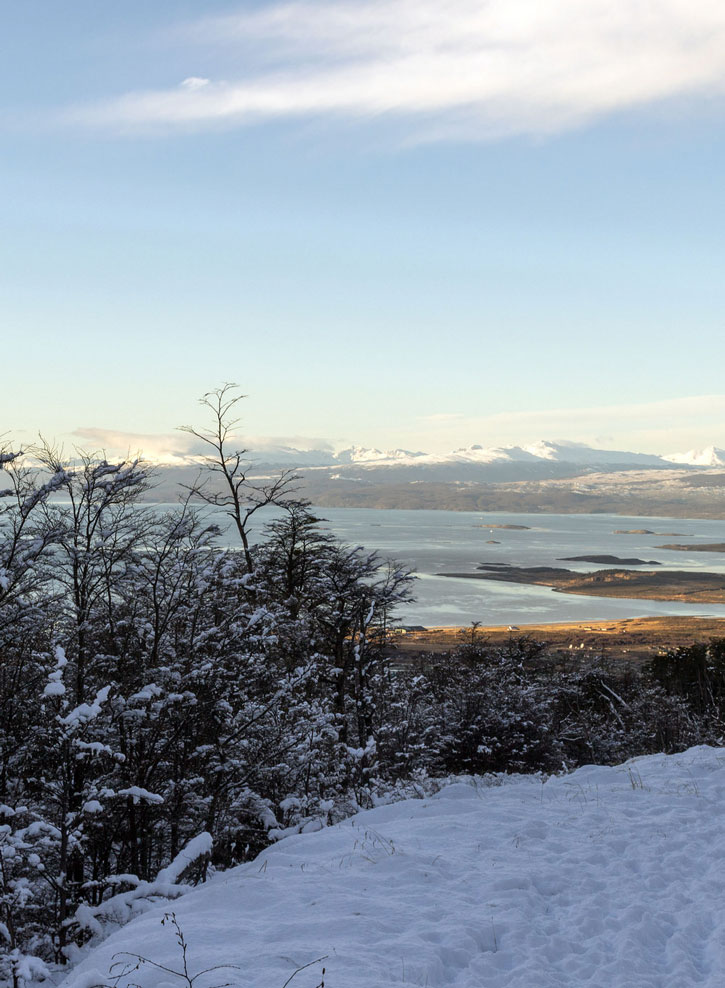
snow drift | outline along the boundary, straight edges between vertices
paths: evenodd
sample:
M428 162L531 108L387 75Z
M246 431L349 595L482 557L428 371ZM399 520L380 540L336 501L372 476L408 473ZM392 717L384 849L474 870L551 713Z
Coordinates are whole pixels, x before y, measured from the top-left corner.
M616 767L588 767L543 782L537 777L512 777L496 788L470 778L447 786L437 796L377 807L326 830L285 838L253 862L219 875L172 905L188 943L191 974L223 962L240 966L196 980L197 988L225 982L252 988L281 988L296 968L327 955L294 977L293 988L318 986L324 963L326 988L388 988L391 984L465 988L679 988L725 984L725 749L698 747L676 756L645 756ZM165 909L156 908L123 928L94 950L63 982L63 988L84 988L105 980L114 954L127 950L178 970L180 957L172 928L160 925ZM143 964L129 979L143 987L181 985L180 980Z

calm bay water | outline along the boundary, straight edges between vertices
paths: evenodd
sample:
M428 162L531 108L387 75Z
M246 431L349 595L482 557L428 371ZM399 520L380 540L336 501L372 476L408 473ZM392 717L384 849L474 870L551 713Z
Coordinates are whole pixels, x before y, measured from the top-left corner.
M517 624L666 615L697 614L725 617L725 605L714 605L588 597L555 593L551 588L500 583L484 580L446 579L435 574L449 572L474 572L480 563L506 563L516 566L554 565L584 572L603 567L588 563L560 562L561 557L586 554L605 554L659 561L664 569L698 569L725 573L725 553L692 553L654 548L668 542L725 543L725 521L641 518L612 515L559 515L331 508L314 509L334 535L350 544L360 544L417 571L416 600L400 611L405 624L436 625L465 625L475 620L488 624ZM650 529L655 535L614 535L614 529ZM528 530L491 528L491 525L528 525Z

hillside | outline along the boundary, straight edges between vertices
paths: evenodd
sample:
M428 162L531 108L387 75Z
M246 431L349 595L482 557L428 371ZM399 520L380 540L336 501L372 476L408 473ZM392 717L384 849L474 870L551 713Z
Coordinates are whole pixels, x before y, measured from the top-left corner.
M293 988L318 987L324 963L326 988L389 988L390 984L467 988L719 988L725 981L725 890L718 874L725 849L725 751L701 746L678 755L641 757L618 767L586 767L542 783L537 777L510 777L493 787L464 778L445 787L437 796L378 807L323 831L287 837L252 862L221 874L175 903L174 911L188 943L191 975L219 963L240 966L197 979L197 988L228 982L240 988L282 988L296 969L325 956L294 977ZM117 952L131 951L178 971L180 958L172 929L160 925L165 910L160 906L123 928L92 952L62 984L63 988L86 988L108 980L108 969ZM144 988L170 988L183 982L144 963L117 987L133 982Z
M321 472L301 471L301 489L312 503L324 507L415 509L566 514L611 514L623 516L718 519L725 518L725 473L707 471L693 475L691 471L657 470L631 470L612 473L592 473L545 480L523 480L493 483L469 481L442 482L431 480L396 482L390 477L386 482L380 478L353 480L340 475L331 477Z
M328 450L297 450L286 447L263 448L249 452L249 476L274 477L285 469L299 475L300 492L313 503L325 507L349 507L567 513L605 513L642 516L725 518L725 476L719 450L704 457L682 453L683 461L654 455L593 449L579 444L541 442L525 447L470 447L439 455L401 450L383 451L352 447L334 454ZM192 484L200 471L198 461L182 460L157 464L153 500L177 500L180 484Z

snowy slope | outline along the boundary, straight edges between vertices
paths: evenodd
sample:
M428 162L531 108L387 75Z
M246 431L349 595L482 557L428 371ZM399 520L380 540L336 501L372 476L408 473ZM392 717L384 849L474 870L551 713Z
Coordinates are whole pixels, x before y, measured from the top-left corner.
M446 787L437 797L403 802L364 812L334 828L284 839L253 862L222 875L175 903L175 912L188 940L192 972L223 962L241 964L242 971L217 972L194 983L201 988L224 981L256 988L281 988L294 969L326 953L326 988L389 988L393 984L453 988L651 988L722 987L725 977L725 750L701 747L676 756L649 756L618 767L587 767L545 783L523 776L494 789L463 781ZM159 924L164 910L156 909L125 927L94 951L63 984L65 988L87 988L106 974L114 952L131 949L174 968L179 962L172 932ZM145 966L132 977L143 988L182 983ZM313 988L320 982L320 963L296 975L291 988Z
M694 449L684 453L678 453L665 456L664 459L672 463L690 466L708 467L725 466L725 450L712 445L700 450Z
M340 451L335 454L336 463L341 464L388 463L409 462L425 456L427 454L401 449L387 450L383 451L376 448L368 448L355 445Z

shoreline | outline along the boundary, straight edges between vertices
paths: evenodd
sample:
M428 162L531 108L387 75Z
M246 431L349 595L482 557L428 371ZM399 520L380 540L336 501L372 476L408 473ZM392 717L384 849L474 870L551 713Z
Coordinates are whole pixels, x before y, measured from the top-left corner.
M528 636L548 643L553 652L561 654L603 654L613 660L639 664L671 649L709 641L714 638L725 638L725 618L714 618L698 615L668 616L574 622L559 622L536 624L479 626L475 631L476 638L499 646L517 637ZM394 649L400 654L406 656L421 653L443 653L471 640L472 628L468 626L437 626L395 634Z
M519 567L506 564L482 564L473 573L437 573L436 576L454 579L473 579L521 585L550 587L554 592L593 597L713 604L725 604L725 575L717 572L661 569L656 571L615 568L601 569L583 573L567 569L548 566Z
M688 520L725 522L725 506L706 504L684 504L678 501L668 501L657 506L661 511L648 511L646 503L638 502L634 504L621 502L608 503L601 508L592 505L548 503L524 503L515 499L478 505L466 503L426 503L413 499L409 502L401 503L396 499L380 497L380 503L355 503L344 497L329 497L319 491L312 490L310 500L312 510L338 509L372 511L452 512L457 514L486 515L574 516L609 517L614 520L625 518L679 522ZM141 501L146 507L178 507L179 503L174 489L159 485L162 496L158 496L159 491L155 490L153 495ZM484 523L477 527L486 528L491 527Z

